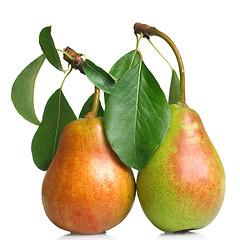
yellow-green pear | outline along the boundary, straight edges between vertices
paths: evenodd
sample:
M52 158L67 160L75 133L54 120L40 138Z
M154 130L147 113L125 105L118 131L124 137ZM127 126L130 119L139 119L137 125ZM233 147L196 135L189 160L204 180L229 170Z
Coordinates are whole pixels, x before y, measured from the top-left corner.
M202 228L208 225L217 215L223 202L225 190L225 178L224 169L218 154L215 149L206 132L199 116L196 112L185 105L179 103L170 106L171 114L171 122L166 136L162 144L157 148L152 157L145 167L140 171L137 180L137 192L143 211L151 222L158 228L164 231L173 232Z
M199 229L208 225L217 215L221 207L224 198L225 190L225 175L223 166L218 154L215 149L206 132L199 116L196 112L188 107L185 100L185 72L183 62L180 54L174 42L165 34L154 27L144 24L136 23L134 29L136 34L142 34L147 37L154 36L160 37L166 41L174 52L178 63L180 78L180 83L171 66L172 76L169 98L171 117L169 128L164 140L154 152L150 160L138 174L137 183L137 191L141 206L146 215L153 224L158 228L164 231L172 232L185 231L193 229Z

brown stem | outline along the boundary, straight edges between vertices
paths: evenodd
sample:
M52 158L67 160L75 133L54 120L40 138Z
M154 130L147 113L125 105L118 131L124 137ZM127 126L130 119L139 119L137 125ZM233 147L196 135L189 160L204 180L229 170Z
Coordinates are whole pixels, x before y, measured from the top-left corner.
M86 118L96 118L97 116L99 106L100 92L99 87L98 89L95 85L95 91L93 103L92 110L83 117Z
M95 87L95 92L94 96L93 105L92 111L94 114L96 118L97 114L99 106L100 92L99 88Z
M169 44L173 51L177 59L178 64L179 68L180 78L180 100L182 104L182 105L186 105L185 100L186 102L185 95L185 74L183 62L180 54L176 46L172 40L165 34L160 31L154 27L150 27L149 25L138 23L137 22L134 26L134 30L135 34L138 34L143 33L144 37L148 38L151 36L156 36L160 37L166 41Z
M77 53L75 50L70 48L71 47L67 47L64 49L64 53L65 52L71 56L71 58L69 58L65 53L63 57L72 67L72 68L80 70L81 73L85 74L83 70L84 59L83 61L82 56L82 54Z

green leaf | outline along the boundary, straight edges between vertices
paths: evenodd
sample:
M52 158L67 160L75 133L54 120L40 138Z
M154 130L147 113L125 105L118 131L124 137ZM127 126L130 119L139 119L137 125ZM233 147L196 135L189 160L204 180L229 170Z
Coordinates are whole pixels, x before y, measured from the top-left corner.
M140 62L140 55L138 51L133 50L126 54L117 61L111 68L109 73L117 79L120 79L130 68L134 66L138 63ZM109 96L109 94L108 93L104 93L104 97L105 103L105 105L107 100Z
M169 94L169 99L168 101L169 105L172 104L177 104L175 103L179 102L180 98L180 82L177 74L173 69L172 71L172 75Z
M106 106L106 102L107 102L110 95L110 94L104 92L104 102Z
M35 134L32 141L32 153L34 162L39 169L43 170L47 170L55 154L58 144L61 133L64 127L70 122L76 119L75 115L68 103L62 92L61 93L59 88L49 99L45 107L43 115L43 120Z
M147 164L153 152L162 142L165 136L170 123L170 113L168 104L165 96L158 83L154 77L143 62L141 61L129 70L118 82L109 97L106 106L104 117L106 133L109 141L113 149L124 163L128 166L140 170Z
M110 93L111 93L112 89L114 88L115 82L114 78L108 73L101 68L96 65L88 59L86 59L84 65L83 63L83 68L84 72L90 81L98 88L105 92Z
M92 110L93 102L94 98L94 94L92 94L87 100L83 106L83 107L80 113L79 118L83 118L86 114ZM102 117L104 116L104 112L100 101L99 102L99 106L97 115L98 117Z
M39 43L46 57L51 64L58 69L58 70L63 71L62 65L57 51L55 47L55 45L53 39L51 35L51 26L50 26L42 29L39 36Z
M136 52L133 50L126 54L122 57L114 64L110 70L110 74L114 76L116 79L120 79L130 68L140 62L140 55L138 51Z
M41 67L45 59L45 55L42 55L36 59L32 62L19 74L14 83L12 87L11 98L14 105L19 114L28 121L34 124L39 125L40 123L36 115L34 105L34 93L35 81Z

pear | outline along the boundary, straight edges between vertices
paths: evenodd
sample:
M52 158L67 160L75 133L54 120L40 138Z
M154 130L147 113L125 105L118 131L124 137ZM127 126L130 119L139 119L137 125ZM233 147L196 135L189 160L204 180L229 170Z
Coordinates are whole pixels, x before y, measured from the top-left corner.
M132 207L135 195L135 183L133 173L131 169L122 163L110 146L105 134L103 119L94 117L92 118L84 118L76 120L68 124L64 129L61 135L55 156L45 175L42 187L42 199L44 208L47 215L52 222L60 228L76 233L87 234L95 234L103 232L119 224L127 215Z
M141 206L145 214L154 225L161 230L169 232L173 232L203 228L209 224L215 217L218 213L223 202L225 190L225 175L223 166L219 157L205 130L199 115L185 104L179 103L170 106L171 116L171 122L166 137L160 146L156 149L147 165L139 172L137 180L137 191Z

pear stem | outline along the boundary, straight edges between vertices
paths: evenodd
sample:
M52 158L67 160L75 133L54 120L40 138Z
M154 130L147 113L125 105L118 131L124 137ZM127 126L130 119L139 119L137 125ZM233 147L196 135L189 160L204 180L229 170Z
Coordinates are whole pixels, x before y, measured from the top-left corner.
M180 78L180 101L182 105L186 105L185 100L186 102L185 95L185 72L183 62L180 54L176 46L172 40L165 34L154 27L151 27L145 24L137 23L134 26L135 34L138 33L138 34L143 33L145 37L149 39L149 36L156 36L160 37L166 41L170 46L174 53L177 59L178 64L179 68Z
M93 105L92 111L95 115L96 118L97 116L97 114L99 106L100 93L100 89L96 87L95 88L95 92L94 96Z
M96 118L97 116L99 106L100 94L100 89L95 86L95 92L94 97L92 110L83 117L85 118Z

